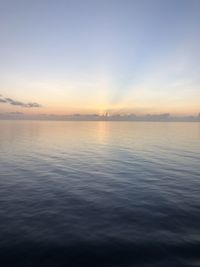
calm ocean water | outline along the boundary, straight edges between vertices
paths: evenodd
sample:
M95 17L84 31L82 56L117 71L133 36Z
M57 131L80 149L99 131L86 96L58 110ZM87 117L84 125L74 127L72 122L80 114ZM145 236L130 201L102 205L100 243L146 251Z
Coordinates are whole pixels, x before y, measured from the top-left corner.
M116 122L53 122L19 121L0 121L0 266L17 266L21 267L38 266L146 266L162 266L171 267L200 266L200 123Z

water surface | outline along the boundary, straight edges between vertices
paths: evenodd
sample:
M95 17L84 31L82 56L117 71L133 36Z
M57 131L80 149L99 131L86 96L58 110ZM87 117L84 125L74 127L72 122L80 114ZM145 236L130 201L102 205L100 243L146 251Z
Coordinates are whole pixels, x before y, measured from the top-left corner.
M114 266L182 266L200 266L200 123L116 122L48 122L26 121L0 121L0 266Z

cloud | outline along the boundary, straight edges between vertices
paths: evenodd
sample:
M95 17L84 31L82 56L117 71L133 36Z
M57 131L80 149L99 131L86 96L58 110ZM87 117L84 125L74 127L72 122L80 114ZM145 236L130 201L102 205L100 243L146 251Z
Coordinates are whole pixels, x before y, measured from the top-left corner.
M24 115L24 113L22 112L8 112L4 114L11 115Z
M0 103L6 103L14 106L18 106L26 108L40 108L41 106L41 105L35 102L30 102L26 103L12 99L13 98L6 98L1 95L0 96Z
M4 99L1 99L0 97L0 103L6 103L8 102Z
M24 113L18 112L7 112L5 113L0 113L0 121L1 119L22 120L26 120L59 121L142 121L155 122L153 121L160 122L200 122L200 113L192 116L191 115L183 116L178 116L170 115L169 113L159 114L148 114L144 115L128 114L118 114L112 115L106 114L102 115L94 114L73 114L69 115L45 114L32 114L32 115Z

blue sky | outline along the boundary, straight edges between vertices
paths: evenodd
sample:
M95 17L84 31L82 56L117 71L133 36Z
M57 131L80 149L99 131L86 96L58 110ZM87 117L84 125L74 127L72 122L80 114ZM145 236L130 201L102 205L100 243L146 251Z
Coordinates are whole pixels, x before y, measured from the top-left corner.
M28 113L54 113L59 114L75 112L85 113L92 112L102 113L108 110L113 112L156 113L168 112L179 114L195 114L200 111L200 0L145 0L75 0L71 1L65 0L0 0L0 95L5 98L10 98L23 103L39 103L42 107L27 108L22 105L13 105L9 103L0 102L0 112L21 111Z

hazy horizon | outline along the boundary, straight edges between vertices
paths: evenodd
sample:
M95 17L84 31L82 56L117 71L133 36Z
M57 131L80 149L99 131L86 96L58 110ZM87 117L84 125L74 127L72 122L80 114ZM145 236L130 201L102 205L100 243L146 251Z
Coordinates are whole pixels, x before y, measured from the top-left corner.
M177 116L173 115L169 113L157 114L142 114L142 115L130 113L116 113L110 114L107 112L101 115L92 113L82 114L77 113L75 114L59 114L61 115L53 114L37 114L35 115L31 114L27 114L20 112L7 112L3 113L0 113L0 120L41 120L46 121L44 120L55 121L131 121L144 121L149 122L153 121L174 122L200 122L200 113L195 115Z

